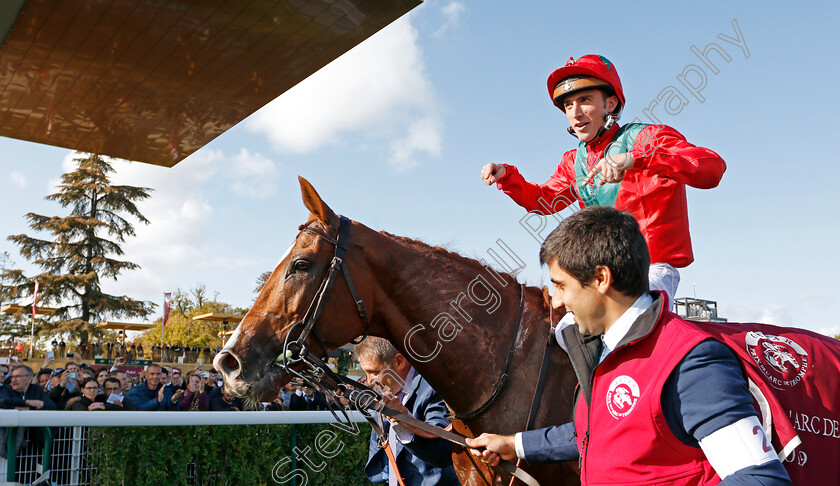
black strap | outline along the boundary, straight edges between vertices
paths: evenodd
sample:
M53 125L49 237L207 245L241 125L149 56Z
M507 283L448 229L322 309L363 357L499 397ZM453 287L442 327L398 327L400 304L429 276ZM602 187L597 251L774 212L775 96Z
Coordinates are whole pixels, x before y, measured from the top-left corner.
M482 470L476 462L472 455L469 451L465 450L464 452L467 457L470 461L473 467L482 479L484 483L488 486L492 486L485 476L484 472ZM494 474L495 477L495 473Z
M351 279L347 265L343 265L343 272L352 296L356 304L359 315L362 319L364 324L364 328L363 335L359 339L351 341L351 344L356 345L360 343L368 336L369 328L369 318L363 300L359 297Z
M311 303L302 321L304 327L293 344L297 344L296 349L302 348L309 334L313 332L326 357L328 352L325 342L315 326L322 313L328 295L340 270L343 273L352 297L356 304L357 310L363 322L364 328L362 337L351 344L357 344L367 337L370 325L369 318L363 301L359 296L354 285L347 266L344 261L351 222L348 217L340 216L338 237L335 239L319 229L309 226L303 226L299 230L313 234L335 245L335 253L327 273ZM286 360L285 355L289 347L284 345L284 364Z
M492 394L484 403L474 410L468 413L454 415L455 418L463 421L473 419L483 414L492 404L500 394L506 382L518 338L524 311L525 295L525 285L521 283L520 288L521 295L519 311L511 344L503 370L502 374L499 379Z
M539 377L534 393L534 395L528 417L525 430L531 430L536 417L536 413L539 408L546 375L548 367L551 347L554 340L554 328L551 326L548 338L546 341Z

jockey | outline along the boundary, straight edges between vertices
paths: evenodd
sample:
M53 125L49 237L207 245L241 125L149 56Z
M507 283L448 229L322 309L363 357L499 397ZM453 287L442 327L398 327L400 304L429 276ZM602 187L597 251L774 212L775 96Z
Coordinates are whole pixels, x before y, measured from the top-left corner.
M630 212L638 221L649 248L651 257L650 276L651 289L665 291L671 308L680 278L677 268L688 266L694 260L689 231L685 186L707 189L717 186L726 168L725 162L712 150L692 145L676 130L668 126L631 123L620 127L617 122L626 101L616 67L603 56L590 54L575 60L570 58L566 65L553 71L547 81L548 92L555 105L565 113L569 122L568 132L579 140L577 149L566 152L553 175L543 185L526 181L514 165L489 163L482 168L482 179L489 185L494 183L518 204L530 212L546 215L561 211L577 200L581 207L606 205ZM570 315L563 323L572 323Z

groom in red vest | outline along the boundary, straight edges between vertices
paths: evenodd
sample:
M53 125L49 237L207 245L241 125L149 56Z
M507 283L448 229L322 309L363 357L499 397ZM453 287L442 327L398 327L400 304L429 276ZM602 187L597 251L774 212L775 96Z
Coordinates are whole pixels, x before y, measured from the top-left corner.
M564 306L573 313L577 325L565 328L562 334L579 381L574 420L569 424L505 436L485 434L468 441L474 455L491 464L520 457L530 463L580 460L581 484L686 485L788 485L792 483L760 422L741 364L732 350L707 331L669 312L663 293L649 292L648 269L651 257L638 223L630 214L606 206L586 208L564 220L546 239L541 249L541 262L549 267L553 289L552 306Z

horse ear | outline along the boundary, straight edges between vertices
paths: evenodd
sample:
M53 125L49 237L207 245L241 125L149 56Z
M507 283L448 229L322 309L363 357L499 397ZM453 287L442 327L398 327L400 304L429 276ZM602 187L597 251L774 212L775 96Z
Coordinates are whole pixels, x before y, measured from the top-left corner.
M304 178L299 176L299 180L301 187L302 196L305 207L319 220L329 226L338 224L338 217L321 198L311 184Z

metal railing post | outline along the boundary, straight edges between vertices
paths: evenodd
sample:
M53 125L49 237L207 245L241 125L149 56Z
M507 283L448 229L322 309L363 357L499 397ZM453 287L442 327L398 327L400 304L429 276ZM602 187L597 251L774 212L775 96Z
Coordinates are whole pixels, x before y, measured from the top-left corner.
M15 480L16 460L18 427L9 427L7 436L8 436L6 447L7 468L6 479L7 482L14 482Z
M53 437L51 427L43 427L44 436L44 440L42 460L42 474L45 473L51 469L51 457Z
M79 484L79 480L81 468L84 436L85 428L84 426L73 426L71 434L72 434L70 466L71 470L70 476L72 484Z

